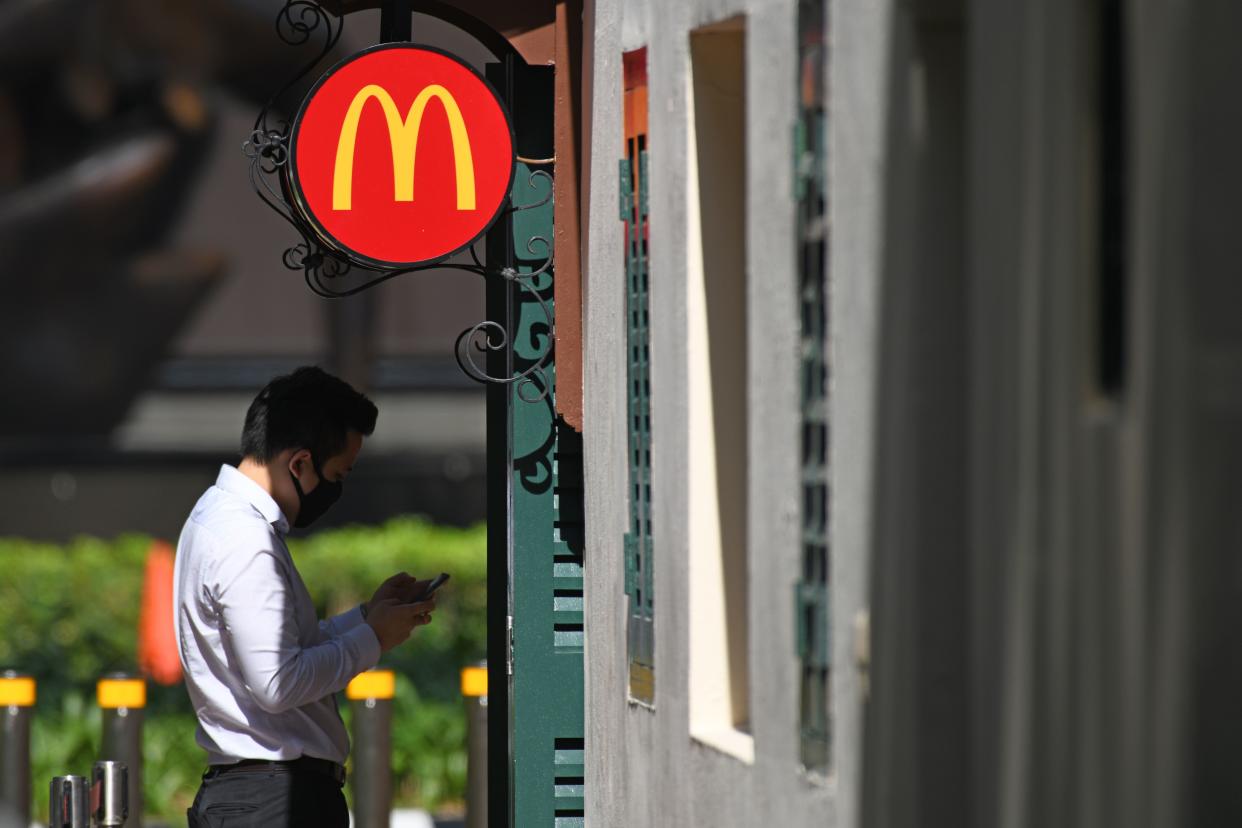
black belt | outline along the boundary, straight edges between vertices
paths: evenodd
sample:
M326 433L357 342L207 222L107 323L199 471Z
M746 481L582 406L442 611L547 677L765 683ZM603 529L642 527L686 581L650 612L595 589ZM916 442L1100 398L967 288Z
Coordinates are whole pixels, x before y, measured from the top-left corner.
M345 785L346 773L344 767L332 761L308 756L303 756L293 760L270 760L244 759L232 764L224 765L211 765L209 772L217 775L236 772L263 772L278 768L313 772L331 778L339 785Z

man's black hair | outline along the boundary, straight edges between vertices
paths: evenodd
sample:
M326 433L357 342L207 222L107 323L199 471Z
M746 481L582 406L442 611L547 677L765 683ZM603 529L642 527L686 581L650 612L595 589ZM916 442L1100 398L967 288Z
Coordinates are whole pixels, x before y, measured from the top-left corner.
M247 411L241 444L242 456L267 464L284 449L309 449L316 464L322 464L345 449L348 430L353 430L365 435L372 435L378 415L377 407L364 395L342 380L316 367L300 367L289 375L276 377L257 395Z

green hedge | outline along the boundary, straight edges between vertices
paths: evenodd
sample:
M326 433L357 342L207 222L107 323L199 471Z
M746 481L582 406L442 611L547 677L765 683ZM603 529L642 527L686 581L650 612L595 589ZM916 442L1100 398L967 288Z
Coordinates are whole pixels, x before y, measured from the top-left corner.
M486 627L485 533L482 527L461 530L435 526L417 518L397 518L381 527L348 527L290 541L291 550L321 616L342 611L369 597L381 580L402 569L423 578L446 570L454 577L441 593L434 624L417 630L411 641L386 655L380 664L398 673L398 694L394 706L393 756L396 804L437 809L462 800L465 782L465 721L458 689L459 669L485 655ZM143 571L151 538L131 534L109 541L83 537L63 546L0 537L0 664L36 676L39 696L32 736L34 802L39 819L46 819L46 785L51 776L67 772L86 773L97 754L101 729L99 713L93 701L96 678L112 670L134 670ZM184 686L166 688L150 683L145 733L145 794L148 815L181 820L197 788L206 757L194 741L195 721Z

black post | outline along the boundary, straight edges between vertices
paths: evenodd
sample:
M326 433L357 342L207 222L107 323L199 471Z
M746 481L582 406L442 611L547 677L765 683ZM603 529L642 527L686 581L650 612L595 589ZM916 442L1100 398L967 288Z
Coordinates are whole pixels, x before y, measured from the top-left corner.
M511 821L510 671L511 601L509 577L512 491L512 435L511 386L503 383L489 383L486 390L487 516L487 581L489 712L487 725L488 807L489 824L498 828L509 828ZM486 319L502 325L508 337L507 347L486 351L487 374L496 377L512 376L513 285L498 275L502 269L514 266L511 214L506 211L486 235ZM514 109L516 64L512 55L506 55L500 63L488 65L486 74L511 113Z
M412 33L411 0L384 0L381 10L381 42L402 42L410 40Z
M142 788L144 710L146 702L146 685L144 679L123 673L115 673L102 678L97 685L97 696L102 715L102 744L99 759L123 763L127 768L128 806L130 817L126 824L132 828L143 828L144 804Z
M392 798L391 747L392 702L395 692L395 674L388 670L372 670L359 675L348 685L346 694L351 703L353 739L353 772L349 781L353 791L355 828L389 828Z
M34 679L10 670L0 675L0 828L28 828L31 821L30 793L31 787L30 752L30 722L37 688Z

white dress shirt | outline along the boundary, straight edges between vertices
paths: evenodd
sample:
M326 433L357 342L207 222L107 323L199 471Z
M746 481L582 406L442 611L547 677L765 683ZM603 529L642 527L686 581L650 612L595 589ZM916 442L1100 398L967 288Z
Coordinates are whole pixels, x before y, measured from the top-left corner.
M293 759L303 755L344 763L349 751L349 739L333 697L357 674L375 666L381 654L380 643L357 607L326 621L318 621L311 598L283 540L290 524L277 503L263 488L232 466L224 465L216 482L200 498L182 529L175 563L175 625L187 687L199 721L196 740L207 751L209 764L227 764L243 759Z

